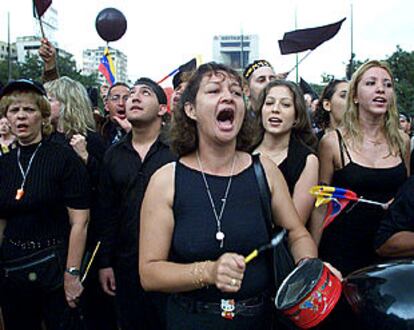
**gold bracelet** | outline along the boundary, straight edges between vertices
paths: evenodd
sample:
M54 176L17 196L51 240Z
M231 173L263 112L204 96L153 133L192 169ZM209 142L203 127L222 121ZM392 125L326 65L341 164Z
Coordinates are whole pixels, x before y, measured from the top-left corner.
M195 287L199 289L209 285L204 281L204 275L206 268L207 264L211 261L207 261L203 262L195 262L191 272L193 276L193 283Z

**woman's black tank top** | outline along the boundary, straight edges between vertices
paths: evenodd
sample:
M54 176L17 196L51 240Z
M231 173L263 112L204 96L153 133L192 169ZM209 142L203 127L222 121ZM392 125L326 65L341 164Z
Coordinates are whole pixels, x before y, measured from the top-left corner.
M385 213L381 207L362 203L350 202L347 206L324 231L322 237L320 245L320 258L331 263L341 271L344 276L353 271L379 261L374 248L374 238L380 222ZM408 176L403 162L391 168L371 168L360 165L353 161L339 131L337 130L341 154L342 168L334 172L331 186L353 190L359 197L381 202L387 202L395 196L399 188L405 181ZM344 167L344 150L349 160L348 164Z
M223 254L227 252L233 252L246 256L252 251L269 240L265 219L262 212L259 189L252 164L240 173L233 176L221 222L221 230L225 233L224 246L220 249L220 243L216 240L217 224L202 176L201 172L188 167L178 161L176 165L175 176L175 192L173 208L175 222L170 255L170 260L180 263L189 263L199 261L211 260L215 261ZM272 271L270 258L265 254L254 259L247 265L240 291L235 294L224 294L214 286L189 292L185 294L195 299L205 301L216 301L222 299L244 299L258 295L271 287L271 277ZM218 213L220 212L223 197L230 177L217 176L206 174L206 178Z

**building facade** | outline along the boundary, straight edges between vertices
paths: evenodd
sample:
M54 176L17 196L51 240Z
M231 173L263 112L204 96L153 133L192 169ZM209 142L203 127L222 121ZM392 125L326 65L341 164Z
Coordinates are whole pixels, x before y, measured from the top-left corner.
M24 36L20 37L17 37L16 41L17 61L21 63L25 63L27 55L34 55L38 56L39 55L38 51L40 47L40 37L36 36ZM67 58L72 58L74 55L58 47L58 45L54 42L52 42L57 51L58 55Z
M6 42L0 41L0 61L7 60L8 60L8 43ZM17 53L16 44L14 43L13 42L10 46L11 52L10 56L12 61L16 61L17 59Z
M258 59L259 53L259 40L258 35L242 35L219 35L213 37L213 60L220 63L227 65L236 70L243 71L248 64L254 60Z
M83 51L83 64L82 73L87 75L94 73L98 73L98 80L100 84L106 81L104 77L98 70L98 68L106 47L99 47L95 49L87 49ZM116 81L121 82L128 82L127 65L127 57L124 53L117 49L109 47L109 51L115 68L115 73Z

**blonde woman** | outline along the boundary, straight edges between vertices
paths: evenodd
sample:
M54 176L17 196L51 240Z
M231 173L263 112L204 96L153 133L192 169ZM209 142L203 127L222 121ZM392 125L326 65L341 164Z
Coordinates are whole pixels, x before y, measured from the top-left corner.
M46 83L45 86L51 106L52 118L52 123L55 128L55 132L51 135L51 140L73 149L86 166L91 182L92 191L96 192L99 179L100 169L106 147L101 137L95 130L95 124L92 107L87 91L81 83L64 76L58 79ZM92 328L101 329L116 329L115 313L112 298L103 293L98 282L97 270L93 268L88 277L86 288L83 298L85 317ZM93 249L97 240L97 209L96 205L97 199L97 194L93 194L91 200L91 223L88 233L88 249ZM101 311L103 310L108 311L103 318Z
M398 189L407 178L409 166L409 138L398 129L399 121L392 73L386 64L378 61L369 61L360 67L354 74L350 83L345 115L339 128L326 134L321 140L319 149L320 163L320 179L323 183L352 190L363 197L385 203L393 199ZM377 261L374 246L374 237L385 211L381 207L364 204L350 204L324 231L320 242L319 251L321 258L335 264L344 275ZM344 311L335 325L337 329L348 328L352 324L355 330L356 321Z
M45 86L51 106L51 121L56 131L52 136L52 140L65 144L69 144L86 165L91 176L93 187L97 182L99 171L99 166L102 160L105 149L104 143L99 135L95 130L95 123L91 104L86 90L82 84L65 76L45 84Z

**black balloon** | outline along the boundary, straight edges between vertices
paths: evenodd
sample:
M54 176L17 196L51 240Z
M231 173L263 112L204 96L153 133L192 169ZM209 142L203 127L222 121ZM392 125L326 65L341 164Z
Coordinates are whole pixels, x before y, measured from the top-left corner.
M107 42L119 40L124 34L127 28L127 22L125 17L122 12L117 9L113 8L105 8L97 15L95 25L96 25L96 29L100 37Z
M405 330L414 329L414 260L397 260L382 264L373 265L354 272L348 276L344 281L344 292L348 301L353 309L359 316L366 329L373 330Z

